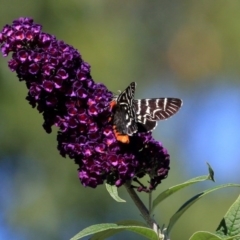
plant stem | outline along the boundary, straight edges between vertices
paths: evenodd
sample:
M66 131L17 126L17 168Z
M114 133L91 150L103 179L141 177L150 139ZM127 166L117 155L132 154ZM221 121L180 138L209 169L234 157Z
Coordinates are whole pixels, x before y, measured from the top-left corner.
M136 193L134 189L131 187L131 183L126 181L125 186L130 196L141 213L142 216L148 225L152 228L153 228L155 224L156 226L156 222L150 217L149 212L148 210L139 197Z
M152 210L152 191L150 191L149 194L149 214L151 214Z

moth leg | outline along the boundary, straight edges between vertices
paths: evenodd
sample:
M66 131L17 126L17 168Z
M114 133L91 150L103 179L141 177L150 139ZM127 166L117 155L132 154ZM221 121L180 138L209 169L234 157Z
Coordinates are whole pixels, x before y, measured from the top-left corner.
M113 100L113 101L110 102L110 110L112 111L117 104L117 102ZM111 117L109 117L108 121L109 123L112 119L112 115Z
M113 109L117 104L117 102L113 100L113 101L110 102L110 110L114 110Z

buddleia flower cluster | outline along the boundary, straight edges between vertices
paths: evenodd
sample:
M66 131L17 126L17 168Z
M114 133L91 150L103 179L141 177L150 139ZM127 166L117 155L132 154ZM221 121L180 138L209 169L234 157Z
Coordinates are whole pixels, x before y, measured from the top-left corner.
M57 138L59 151L62 156L72 158L78 166L78 175L82 185L94 188L105 182L119 187L127 181L135 180L135 185L139 191L151 191L167 176L169 169L169 154L160 142L154 140L150 133L138 133L131 137L127 145L116 140L113 129L112 117L113 113L110 104L114 96L103 84L94 82L90 73L90 65L83 60L79 52L71 46L59 40L55 36L42 32L42 26L36 23L30 18L19 18L10 25L5 25L0 33L1 50L4 57L12 54L8 65L11 71L16 72L18 79L25 82L29 93L26 98L32 107L37 109L43 116L44 121L43 127L47 133L51 133L52 125L58 128ZM150 176L148 186L141 185L139 179L146 175Z

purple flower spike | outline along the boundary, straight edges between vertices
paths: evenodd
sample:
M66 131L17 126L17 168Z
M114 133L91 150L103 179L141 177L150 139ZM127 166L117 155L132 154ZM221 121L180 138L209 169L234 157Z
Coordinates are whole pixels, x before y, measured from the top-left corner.
M12 58L9 62L10 71L15 71L20 81L25 81L29 91L26 98L32 107L36 107L39 112L43 114L44 121L43 126L46 132L50 133L53 125L59 128L57 139L59 152L63 157L68 156L78 164L79 177L83 185L94 188L105 181L109 184L119 187L127 181L134 179L140 186L136 186L138 190L147 192L153 190L167 176L169 168L169 156L166 149L158 142L153 139L150 133L138 133L131 137L129 143L125 144L116 140L113 129L112 117L113 113L110 104L114 95L102 84L94 82L90 74L90 65L83 60L79 52L71 46L57 39L52 35L42 32L42 26L33 22L31 18L20 18L13 21L12 25L6 25L0 33L1 52L5 58L12 51ZM143 186L138 180L148 174L150 178L148 187Z

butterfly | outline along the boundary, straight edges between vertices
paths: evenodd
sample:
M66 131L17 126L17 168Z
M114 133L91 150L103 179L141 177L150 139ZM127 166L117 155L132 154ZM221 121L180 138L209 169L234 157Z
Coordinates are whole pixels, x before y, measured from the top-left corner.
M175 114L182 106L182 100L177 98L163 98L141 99L134 99L134 97L136 86L136 82L132 82L126 89L113 99L112 105L114 112L113 118L114 132L117 140L124 142L129 142L128 136L132 136L134 133L141 132L147 132L152 131L156 127L159 120L163 120L168 118Z

